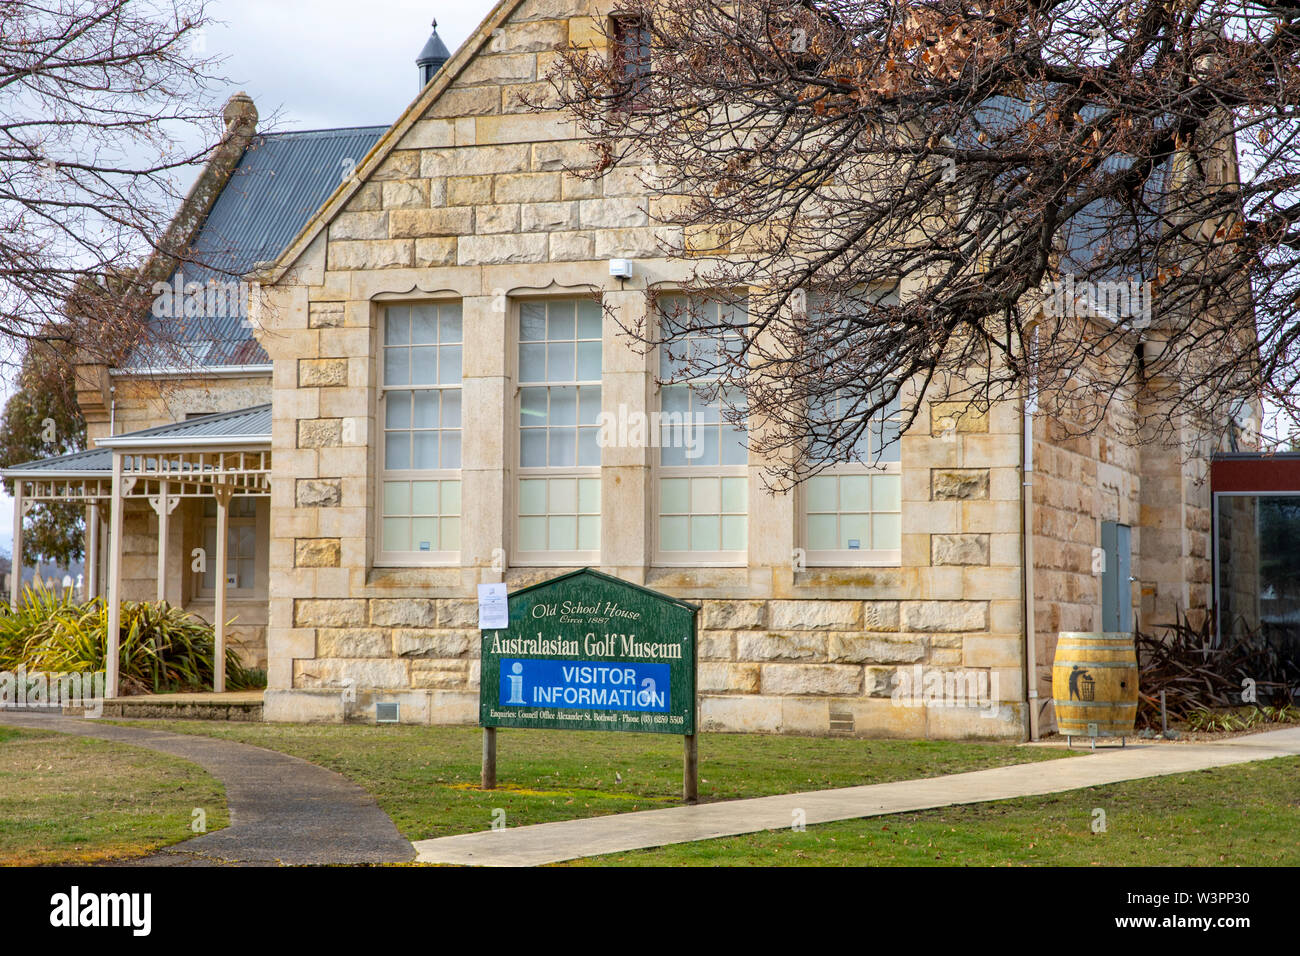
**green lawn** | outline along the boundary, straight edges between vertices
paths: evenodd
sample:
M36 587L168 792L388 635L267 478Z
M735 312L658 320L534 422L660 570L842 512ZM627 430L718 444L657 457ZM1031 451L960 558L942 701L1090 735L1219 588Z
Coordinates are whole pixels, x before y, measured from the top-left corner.
M679 804L681 795L682 745L680 738L651 734L505 730L498 731L498 790L479 790L481 731L476 728L354 725L299 725L186 721L139 721L122 723L236 740L293 755L344 774L374 795L407 839L415 840L488 829L496 809L504 810L508 827ZM712 734L699 737L701 800L714 801L931 776L1062 757L1063 752L1003 744L939 741L893 741Z
M573 865L618 866L916 866L1101 865L1217 866L1300 865L1300 758L1292 757L1035 797L819 825L802 832L783 830L578 860ZM1105 811L1106 832L1092 833L1095 808Z
M192 810L204 809L208 831L229 825L223 786L198 766L178 758L118 743L44 731L0 727L0 865L41 864L72 864L141 855L196 835L191 830Z

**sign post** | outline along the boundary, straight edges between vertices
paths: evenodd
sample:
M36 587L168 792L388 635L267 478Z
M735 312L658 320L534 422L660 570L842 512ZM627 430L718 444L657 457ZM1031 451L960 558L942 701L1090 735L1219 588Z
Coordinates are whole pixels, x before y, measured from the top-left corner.
M698 798L698 761L696 731L697 606L590 569L583 569L519 590L508 597L508 627L481 630L480 723L484 729L482 783L485 790L496 786L496 727L674 733L684 737L684 801L694 803Z
M698 760L697 739L694 734L684 735L684 781L683 785L684 801L689 804L698 803Z
M481 784L482 789L495 789L496 785L496 727L484 727L483 734Z

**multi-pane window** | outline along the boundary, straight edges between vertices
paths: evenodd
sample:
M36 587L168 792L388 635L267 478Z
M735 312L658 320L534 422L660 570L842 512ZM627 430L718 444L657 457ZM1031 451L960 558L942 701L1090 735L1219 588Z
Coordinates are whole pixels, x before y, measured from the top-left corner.
M802 541L810 565L898 565L901 553L901 463L898 427L899 403L897 396L873 412L872 407L881 403L877 394L840 389L812 410L811 419L823 418L826 429L814 433L808 453L812 461L826 463L824 469L807 481L800 491L804 523ZM883 302L897 301L892 294L880 297Z
M227 592L254 592L257 588L256 568L257 564L257 499L252 497L232 497L227 508ZM217 505L214 499L204 499L203 514L203 545L206 555L205 568L201 581L202 592L215 593L217 581Z
M665 297L661 302L661 321L687 329L703 329L707 332L674 335L672 344L660 348L660 438L657 521L657 562L664 564L744 564L747 555L748 453L745 429L724 419L724 409L744 409L744 394L718 384L716 372L740 337L725 329L744 320L744 307L681 297Z
M524 302L519 305L519 459L515 553L521 563L574 563L600 560L600 450L598 442L602 367L602 312L599 304L590 298Z
M651 34L648 21L641 16L629 15L615 15L611 20L611 53L617 76L625 85L617 103L618 108L633 110L643 108L651 69Z
M900 461L896 419L899 405L896 400L870 420L864 433L853 448L851 461L833 463L824 471L809 479L803 492L806 529L804 546L811 564L897 564L901 546ZM837 404L844 403L845 399L837 396Z
M381 418L383 425L378 563L394 564L449 563L457 560L460 547L460 514L462 314L458 302L387 307L383 321Z

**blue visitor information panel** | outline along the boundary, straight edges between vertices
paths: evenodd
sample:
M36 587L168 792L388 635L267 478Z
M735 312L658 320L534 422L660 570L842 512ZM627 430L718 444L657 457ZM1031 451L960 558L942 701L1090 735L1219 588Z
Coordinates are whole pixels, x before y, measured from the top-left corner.
M500 658L498 706L535 707L539 705L590 710L646 711L663 713L670 710L670 665L657 663Z

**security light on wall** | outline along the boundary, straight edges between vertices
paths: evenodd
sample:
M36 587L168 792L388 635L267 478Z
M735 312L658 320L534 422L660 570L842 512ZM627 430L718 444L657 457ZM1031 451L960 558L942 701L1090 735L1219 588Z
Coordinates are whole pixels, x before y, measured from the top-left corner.
M633 274L633 265L632 261L628 259L617 258L609 260L609 270L611 277L623 279L631 278Z

